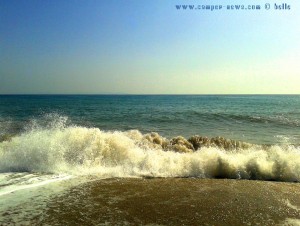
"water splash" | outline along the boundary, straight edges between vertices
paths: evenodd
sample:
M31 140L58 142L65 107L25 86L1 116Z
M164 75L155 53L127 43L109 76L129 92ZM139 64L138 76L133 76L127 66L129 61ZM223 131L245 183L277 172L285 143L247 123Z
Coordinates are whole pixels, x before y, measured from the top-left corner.
M123 132L119 131L102 131L97 128L90 128L66 125L67 118L60 117L55 121L42 126L33 126L26 131L6 141L0 143L0 172L32 172L55 173L66 173L74 175L91 174L96 174L107 177L123 177L140 176L163 177L188 177L211 178L228 178L285 181L300 181L300 149L293 146L270 146L266 147L244 143L240 143L222 138L205 139L198 136L193 137L187 140L182 137L177 137L170 140L153 133L144 135L136 130ZM235 146L229 145L235 142Z

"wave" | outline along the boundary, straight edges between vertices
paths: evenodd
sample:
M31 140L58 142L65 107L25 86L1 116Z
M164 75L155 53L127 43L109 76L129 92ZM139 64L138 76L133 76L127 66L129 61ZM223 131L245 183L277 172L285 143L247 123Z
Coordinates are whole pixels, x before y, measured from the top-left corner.
M265 115L266 116L258 115L244 115L240 114L220 113L208 113L194 111L190 111L191 114L201 118L202 119L207 119L221 121L232 121L232 120L249 123L268 124L273 124L283 126L285 126L300 127L300 121L297 119L290 117L290 118L286 116L282 115L273 115L269 116ZM298 112L296 115L298 116Z
M300 127L300 121L297 119L289 118L282 115L266 116L245 116L240 115L232 117L237 119L237 120L241 119L242 120L247 120L251 122L264 123L272 123L278 125L291 126L296 127Z
M219 137L215 138L209 138L198 136L194 136L188 139L181 137L176 137L169 140L156 133L144 134L136 130L124 131L103 131L97 128L90 128L71 125L66 126L64 117L60 117L60 119L52 122L43 127L35 126L18 135L12 137L0 143L0 172L20 172L65 173L77 175L88 174L95 174L105 177L184 177L217 178L247 179L285 181L300 181L300 147L288 146L263 146L234 141Z

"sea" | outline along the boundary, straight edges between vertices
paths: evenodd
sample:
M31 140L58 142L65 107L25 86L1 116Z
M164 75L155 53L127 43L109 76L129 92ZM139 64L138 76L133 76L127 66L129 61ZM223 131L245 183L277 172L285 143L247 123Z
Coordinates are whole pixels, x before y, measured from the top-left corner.
M39 222L50 199L79 185L96 180L131 178L191 178L199 180L218 179L266 181L296 183L300 183L300 95L0 95L0 225L32 225L32 218Z

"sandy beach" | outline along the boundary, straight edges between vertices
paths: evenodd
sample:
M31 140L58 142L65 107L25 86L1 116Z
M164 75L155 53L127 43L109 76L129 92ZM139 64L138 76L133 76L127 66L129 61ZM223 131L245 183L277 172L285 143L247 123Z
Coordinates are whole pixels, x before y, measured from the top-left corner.
M86 183L73 188L63 195L58 196L48 202L47 208L42 216L31 221L36 224L47 225L299 225L300 220L300 183L295 183L218 179L165 178L153 179L126 179L114 179L98 180Z

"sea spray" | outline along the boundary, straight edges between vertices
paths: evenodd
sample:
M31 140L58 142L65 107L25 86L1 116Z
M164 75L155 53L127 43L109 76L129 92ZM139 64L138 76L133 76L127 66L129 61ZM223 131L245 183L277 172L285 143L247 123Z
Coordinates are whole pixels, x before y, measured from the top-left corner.
M266 147L255 145L233 149L229 149L216 145L203 145L191 151L178 152L181 142L174 143L176 139L167 140L157 134L155 139L150 140L151 134L143 134L136 130L126 131L103 131L97 128L90 128L75 126L63 126L60 121L49 126L41 127L36 126L31 129L0 143L0 173L13 172L53 173L57 174L66 173L73 175L94 174L106 177L130 177L135 176L170 177L224 178L287 181L300 181L300 151L298 147L290 146L270 146Z

